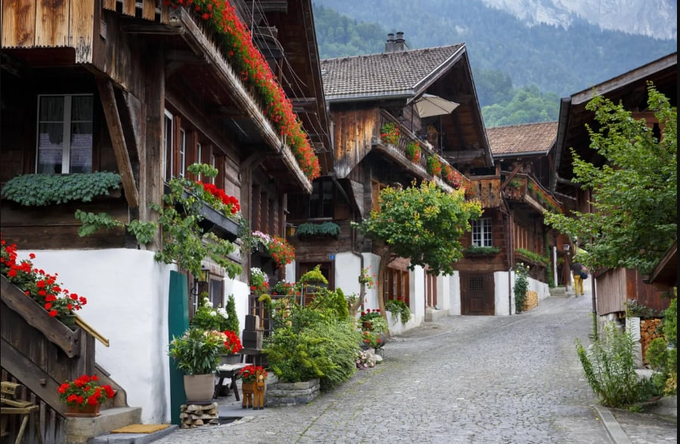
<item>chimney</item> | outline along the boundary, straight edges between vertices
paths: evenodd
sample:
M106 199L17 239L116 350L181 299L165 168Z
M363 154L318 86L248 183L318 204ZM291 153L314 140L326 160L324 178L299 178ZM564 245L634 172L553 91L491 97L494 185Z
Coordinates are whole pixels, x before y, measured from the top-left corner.
M393 33L388 33L387 41L386 42L385 47L385 51L386 53L395 51L394 50L395 42Z
M397 32L396 35L396 39L394 42L394 47L393 51L405 51L407 48L403 32Z

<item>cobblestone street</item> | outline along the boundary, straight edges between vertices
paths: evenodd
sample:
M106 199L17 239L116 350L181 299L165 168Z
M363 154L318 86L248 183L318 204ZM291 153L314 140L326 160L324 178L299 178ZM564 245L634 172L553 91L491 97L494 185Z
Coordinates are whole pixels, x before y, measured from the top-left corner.
M589 293L580 298L548 298L532 311L508 317L448 317L393 338L385 347L385 361L374 369L359 371L350 381L306 406L282 408L267 408L258 412L242 410L243 418L230 424L177 431L157 442L168 443L346 443L606 443L611 441L591 405L597 402L583 377L574 346L574 337L587 344L591 326L591 299Z

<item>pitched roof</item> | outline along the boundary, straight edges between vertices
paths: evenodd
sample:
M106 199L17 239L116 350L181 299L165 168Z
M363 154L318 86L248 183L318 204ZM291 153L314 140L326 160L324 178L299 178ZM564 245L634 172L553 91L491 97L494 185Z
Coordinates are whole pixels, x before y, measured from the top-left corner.
M413 50L321 60L321 67L324 90L327 100L331 100L402 95L413 95L420 84L436 73L438 69L455 58L465 46L463 43L454 45Z
M491 150L494 156L499 156L515 154L546 153L550 150L556 139L557 134L558 122L545 122L543 123L537 123L487 128L486 131Z

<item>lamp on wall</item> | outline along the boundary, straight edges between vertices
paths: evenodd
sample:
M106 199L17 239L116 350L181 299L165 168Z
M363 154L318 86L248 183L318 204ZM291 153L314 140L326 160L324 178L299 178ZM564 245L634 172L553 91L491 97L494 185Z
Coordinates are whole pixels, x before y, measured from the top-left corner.
M210 275L210 270L206 268L202 268L197 276L194 276L193 283L190 293L192 297L192 303L194 312L197 310L200 291L201 286L207 285L209 283Z

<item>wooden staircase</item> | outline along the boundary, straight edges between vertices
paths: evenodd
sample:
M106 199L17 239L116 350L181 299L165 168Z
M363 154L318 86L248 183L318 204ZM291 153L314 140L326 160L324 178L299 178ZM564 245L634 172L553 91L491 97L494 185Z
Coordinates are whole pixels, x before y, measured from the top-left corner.
M110 376L106 371L95 363L95 339L108 346L108 341L78 317L76 327L72 330L48 314L43 308L5 278L0 275L0 330L1 342L0 365L2 369L2 380L22 384L25 389L19 399L39 405L39 427L30 426L24 433L23 442L38 442L36 429L40 430L44 444L55 444L85 442L92 437L107 433L113 429L140 422L142 408L131 408L127 405L126 392ZM83 374L97 374L102 384L109 384L117 394L102 406L102 415L97 418L65 418L66 406L59 401L58 388L65 380L74 380ZM9 442L14 442L20 427L19 421L10 417L8 421Z

